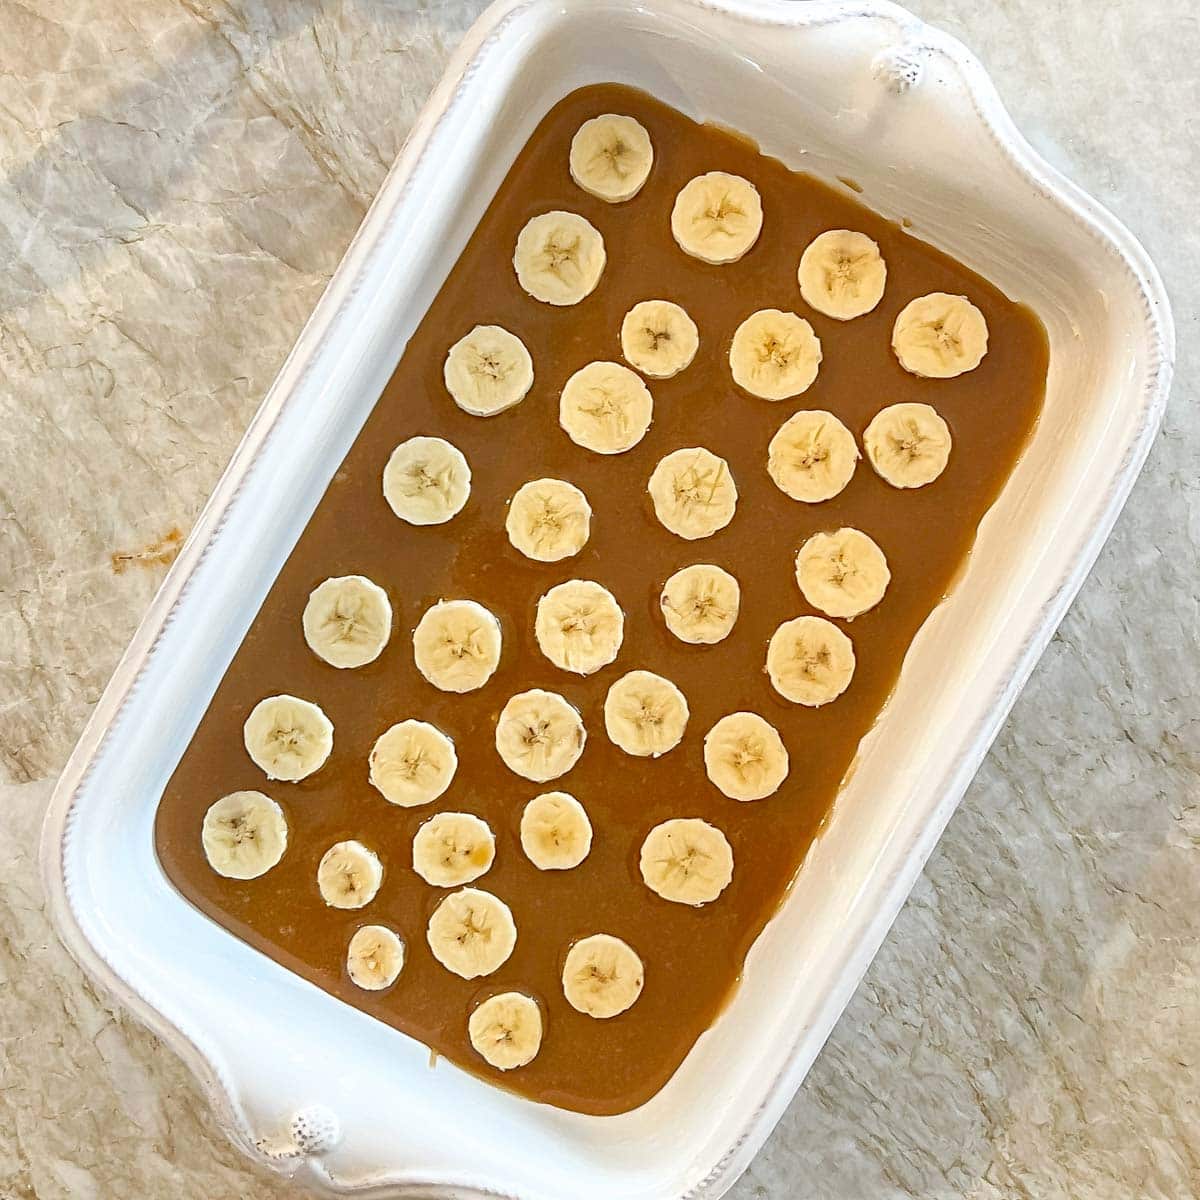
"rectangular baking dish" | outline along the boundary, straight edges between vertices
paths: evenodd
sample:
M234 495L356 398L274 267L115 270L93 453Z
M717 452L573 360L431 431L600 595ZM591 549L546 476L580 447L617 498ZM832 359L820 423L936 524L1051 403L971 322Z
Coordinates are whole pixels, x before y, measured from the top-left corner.
M231 1137L248 1152L315 1187L367 1196L500 1196L531 1200L666 1200L720 1196L747 1164L795 1091L871 959L1023 683L1105 540L1159 425L1173 358L1173 328L1160 280L1138 243L1109 215L1041 161L1013 128L982 68L961 45L887 3L758 0L501 0L473 28L441 82L120 664L61 779L44 826L43 863L52 912L64 940L83 967L192 1065ZM656 1098L625 1116L594 1118L543 1107L496 1089L442 1061L433 1069L426 1048L335 1000L243 944L186 904L167 882L154 856L151 827L158 798L261 601L510 163L542 115L571 89L601 80L632 83L696 118L711 119L755 137L764 151L829 181L852 176L868 204L974 268L1041 315L1051 338L1050 378L1044 414L1025 455L983 525L962 581L916 636L895 691L782 908L753 947L731 1004Z

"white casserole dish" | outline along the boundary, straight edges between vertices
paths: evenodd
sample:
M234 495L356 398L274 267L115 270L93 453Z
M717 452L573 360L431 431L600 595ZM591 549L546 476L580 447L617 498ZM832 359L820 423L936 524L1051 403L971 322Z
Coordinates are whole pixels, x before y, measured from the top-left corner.
M887 3L787 3L759 0L501 0L475 26L458 52L120 664L61 779L45 823L42 864L59 933L84 968L191 1064L234 1141L313 1186L371 1196L501 1196L532 1200L664 1200L720 1196L747 1164L792 1096L874 953L1039 654L1084 578L1128 493L1160 420L1173 360L1173 330L1161 282L1139 245L1116 221L1039 159L1012 126L982 68L962 46ZM596 1119L512 1097L443 1062L432 1070L426 1048L339 1002L238 941L181 900L156 863L151 829L158 799L254 613L507 168L543 113L571 89L601 80L633 83L685 112L747 132L768 152L826 179L854 177L868 204L979 271L1041 315L1052 341L1046 410L1026 454L981 528L975 552L955 592L918 633L887 711L862 744L858 765L785 903L753 948L734 1000L661 1093L635 1113Z

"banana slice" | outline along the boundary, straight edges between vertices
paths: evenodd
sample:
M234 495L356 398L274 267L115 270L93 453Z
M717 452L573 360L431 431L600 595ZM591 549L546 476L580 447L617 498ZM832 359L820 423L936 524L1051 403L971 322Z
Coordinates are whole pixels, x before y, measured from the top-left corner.
M592 826L584 808L573 796L561 791L542 793L528 802L523 811L520 826L521 847L533 865L541 870L560 870L575 868L588 856L592 840Z
M844 527L833 533L819 533L810 537L801 548L796 558L796 575L800 590L809 604L830 616L851 619L872 608L882 600L891 578L890 570L882 550L868 535L856 529Z
M829 621L816 616L804 616L782 623L771 637L767 650L766 669L774 688L786 699L810 707L819 707L834 700L846 690L852 678L855 667L853 644L848 636Z
M454 887L474 881L489 870L495 858L495 838L488 824L472 813L444 812L435 815L421 825L413 839L412 858L414 871L429 884L439 887Z
M577 445L601 454L615 454L627 451L643 438L651 422L653 407L652 397L645 383L632 371L618 363L600 361L587 364L568 379L561 392L559 418L561 427Z
M326 579L311 592L302 616L302 624L306 642L318 657L336 668L355 668L375 660L386 646L391 634L392 610L386 591L360 574Z
M792 499L807 503L816 503L832 498L844 489L852 477L860 455L853 436L837 417L824 410L798 411L783 424L773 437L768 447L768 472L777 486Z
M451 972L467 980L493 973L508 960L516 943L517 930L509 907L497 897L485 891L468 887L449 895L439 903L428 922L427 940L434 957Z
M877 474L887 482L898 488L914 488L923 486L937 479L946 467L952 446L951 433L946 423L932 407L918 403L904 403L890 406L877 413L864 432L863 441L867 456Z
M446 791L456 772L458 763L454 744L447 736L430 724L414 719L408 719L392 726L376 740L369 757L369 778L372 785L391 803L401 807L415 807L435 801Z
M936 292L911 300L897 316L892 332L892 347L902 367L913 374L930 378L951 378L976 368L987 353L988 329L984 315L965 296Z
M689 708L685 696L674 683L649 671L634 669L612 684L607 693L604 710L606 732L613 743L630 755L642 757L658 757L674 748L682 739L689 716Z
M695 818L667 820L653 828L643 842L640 854L640 870L646 886L666 900L699 907L716 899L732 879L734 864L732 850L723 832L705 821Z
M575 765L582 753L586 740L586 733L580 713L559 694L539 689L532 689L513 696L505 705L498 718L495 736L496 749L504 763L516 774L535 782L545 782L563 775Z
M632 117L614 114L604 114L584 122L572 139L569 157L569 168L572 179L586 192L610 203L623 202L635 196L645 183L653 162L653 149L648 133L642 125Z
M535 623L535 635L540 649L553 664L564 670L587 675L609 664L616 658L622 644L624 632L624 613L612 594L597 582L576 579L559 584L548 591L538 600Z
M328 906L340 909L360 909L374 899L382 882L383 868L377 855L357 840L346 840L335 844L326 851L318 864L317 879L320 894Z
M528 558L543 562L556 562L578 553L589 539L592 510L584 493L573 484L557 479L544 478L525 483L514 495L510 503L506 519L506 530L511 544Z
M502 647L501 627L497 618L486 608L473 600L439 601L424 613L414 631L413 644L416 665L425 679L442 691L460 693L476 690L486 684L498 666Z
M676 242L688 254L711 264L724 264L737 261L754 245L761 231L763 220L761 199L755 186L744 178L716 170L693 178L678 192L671 215L671 229Z
M552 211L534 217L527 222L518 236L513 258L513 265L522 288L537 300L556 306L574 305L590 294L598 282L607 261L603 237L584 217L572 212Z
M489 997L472 1012L468 1021L468 1033L472 1046L488 1064L500 1070L508 1070L527 1065L539 1052L543 1034L542 1015L537 1003L529 996L516 992L506 992Z
M403 941L393 930L381 925L366 925L359 928L351 938L348 946L346 965L351 981L361 989L373 991L384 990L395 982L404 966L405 950Z
M776 792L787 776L789 769L789 755L777 730L759 715L748 712L737 712L721 718L709 731L704 740L704 763L709 780L727 797L740 801L760 800Z
M737 489L726 460L701 447L678 449L665 456L653 470L648 486L657 518L668 530L687 540L694 540L710 536L725 527L733 519L738 497Z
M798 269L798 280L802 297L815 310L834 319L845 321L861 316L873 310L882 298L886 283L886 265L876 242L863 233L840 229L827 231L817 236L803 252Z
M211 805L205 815L202 828L202 843L207 862L216 873L227 878L246 880L261 876L277 864L287 848L288 828L283 812L276 802L261 792L249 790L228 794Z
M328 758L333 746L333 725L320 707L309 701L284 694L265 698L256 705L244 723L243 731L245 748L251 759L270 779L294 782L304 779L320 768Z
M383 494L395 515L411 524L421 526L446 523L465 506L470 492L471 473L466 459L458 449L442 438L417 436L402 443L392 452L383 474Z
M641 958L626 942L609 934L599 933L581 939L571 946L564 963L562 980L565 999L578 1011L598 1019L612 1018L629 1009L642 993L644 981L644 970Z
M647 300L634 305L625 316L621 324L620 338L623 357L634 367L650 378L665 379L674 376L691 364L699 347L698 329L688 313L679 305L665 300Z
M775 309L764 309L751 314L735 330L729 352L729 361L734 382L750 394L772 401L787 399L805 392L816 379L822 356L821 344L808 321L793 313Z
M458 406L472 415L491 416L514 406L524 399L533 383L534 375L532 358L521 339L502 327L494 325L477 325L449 349L443 368L445 386Z
M665 582L660 598L660 605L668 630L682 641L693 644L716 644L729 635L738 616L740 604L740 586L735 578L721 567L710 564L694 564L676 572Z

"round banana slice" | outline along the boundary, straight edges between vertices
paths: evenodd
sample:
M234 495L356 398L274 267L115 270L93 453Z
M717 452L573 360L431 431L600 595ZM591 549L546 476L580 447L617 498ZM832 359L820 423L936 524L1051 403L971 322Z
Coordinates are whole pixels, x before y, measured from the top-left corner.
M443 368L445 386L458 406L472 415L491 416L514 406L524 399L533 383L534 375L532 358L520 338L502 327L493 325L477 325L449 349Z
M520 826L520 838L523 851L534 866L541 870L560 870L574 868L584 861L590 850L593 833L590 821L583 807L577 799L565 792L554 791L541 794L528 802L523 811Z
M732 849L721 830L698 818L681 818L666 821L653 828L643 842L640 854L640 870L646 886L666 900L697 907L714 901L731 881L734 867Z
M778 790L789 772L789 755L777 730L759 715L748 712L737 712L721 718L709 731L704 740L704 763L709 780L727 797L740 801L754 801L768 797Z
M384 990L396 981L404 965L405 947L399 935L385 926L372 924L360 927L351 938L348 946L346 965L350 980L361 989L372 991Z
M598 361L588 364L574 373L563 387L560 398L559 420L562 428L577 445L601 454L615 454L627 451L642 439L651 423L653 404L651 393L640 377L623 365L614 362Z
M754 245L762 229L763 213L760 195L754 185L744 178L716 170L693 178L678 192L671 215L671 229L676 242L688 254L711 264L724 264L737 261Z
M208 864L218 875L239 880L254 879L264 874L279 862L287 847L288 827L282 810L276 802L261 792L248 790L228 794L210 806L203 819L202 844Z
M918 403L903 403L890 406L877 413L864 432L863 442L868 458L877 474L887 482L898 488L914 488L923 486L937 479L946 467L952 446L951 433L945 421L931 406Z
M805 392L816 379L822 356L821 344L808 321L795 314L776 309L764 309L751 314L735 330L729 352L729 363L735 383L750 394L772 401L787 399Z
M518 236L513 258L513 265L522 288L537 300L556 306L574 305L590 294L596 286L607 261L603 237L584 217L572 212L552 211L534 217L527 222Z
M736 578L720 567L710 564L693 564L676 572L665 582L660 598L660 605L668 630L681 641L693 644L715 644L727 637L732 630L738 616L740 604L740 586Z
M510 503L506 519L506 529L511 545L528 558L542 562L555 562L574 555L581 550L589 539L592 509L584 493L573 484L558 479L544 478L525 483L514 495Z
M413 839L412 858L414 871L429 884L439 887L453 887L472 882L490 869L495 857L495 838L488 824L472 813L442 812L431 817L420 826Z
M866 534L856 529L844 527L833 533L819 533L810 537L801 548L796 558L796 576L801 591L808 603L829 616L850 619L872 608L882 600L891 577L886 558L877 544Z
M612 684L606 696L604 711L606 732L613 743L630 755L642 757L658 757L674 748L682 739L689 716L689 708L685 696L674 683L649 671L635 670L629 672Z
M629 1009L642 993L644 981L644 970L641 958L626 942L609 934L599 933L581 939L572 945L566 956L562 979L565 998L578 1011L598 1019L612 1018Z
M824 410L798 411L783 424L773 437L768 447L768 472L777 486L792 499L807 503L816 503L832 498L844 489L853 475L860 455L853 436L837 417Z
M816 616L804 616L782 623L771 637L767 650L766 669L775 690L786 699L810 707L819 707L834 700L844 692L851 681L855 667L853 644L848 636L829 621Z
M645 183L653 162L653 149L648 133L640 123L632 117L614 114L604 114L584 122L572 139L569 157L569 168L572 179L586 192L610 203L623 202L635 196Z
M333 725L320 707L309 701L285 694L265 698L255 705L244 724L243 731L245 748L253 762L272 780L300 781L318 770L328 758L333 746Z
M516 775L540 783L559 777L571 769L582 754L587 734L580 713L559 694L539 689L532 689L513 696L505 705L498 718L495 736L496 750L504 762Z
M827 231L817 236L803 252L798 269L798 280L802 297L815 310L834 319L845 321L861 316L873 310L882 298L886 283L886 265L876 242L863 233L840 229Z
M468 887L449 895L439 903L428 922L427 940L434 957L451 972L467 980L493 973L508 960L516 943L517 932L510 908L501 900L485 891Z
M699 347L698 329L688 313L679 305L667 300L647 300L634 305L624 317L620 333L622 353L627 362L648 377L662 379L673 377L691 364Z
M391 803L401 807L415 807L435 801L446 791L457 769L458 761L454 745L451 739L429 723L409 718L392 726L376 740L369 757L369 778L372 785Z
M657 518L668 530L687 540L694 540L710 536L728 525L734 515L738 497L737 489L726 460L701 447L678 449L665 456L653 470L648 486Z
M976 368L987 353L988 329L984 315L965 296L936 292L911 300L897 316L892 332L892 347L902 367L913 374L930 378L951 378Z
M597 582L584 580L573 580L556 585L538 600L535 623L535 635L540 649L551 662L561 669L584 675L590 674L609 664L616 658L622 644L624 632L624 614L613 595Z
M319 658L337 668L355 668L375 660L386 646L391 633L392 611L386 591L360 574L326 579L310 593L301 619L306 643Z
M472 1046L489 1065L500 1070L508 1070L527 1065L539 1052L543 1034L543 1022L538 1004L529 996L516 992L504 992L486 999L471 1014L468 1021L468 1033Z
M383 474L383 494L395 515L411 524L421 526L446 523L465 506L470 492L471 473L466 459L458 449L439 437L416 436L402 443L392 452Z
M439 601L424 613L414 630L413 643L415 662L422 676L441 691L461 693L477 690L489 680L499 664L502 646L501 628L498 619L486 608L473 600Z
M326 851L318 865L317 881L320 894L328 906L340 909L359 909L372 901L377 894L383 877L383 868L377 855L357 840L346 840L335 844Z

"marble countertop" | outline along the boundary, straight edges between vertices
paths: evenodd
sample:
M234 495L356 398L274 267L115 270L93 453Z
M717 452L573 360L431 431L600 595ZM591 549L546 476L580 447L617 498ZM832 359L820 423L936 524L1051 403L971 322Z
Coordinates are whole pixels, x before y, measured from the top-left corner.
M95 993L57 943L45 917L35 858L40 819L55 777L159 581L348 241L454 44L482 6L482 0L0 0L0 741L0 1196L7 1200L295 1200L295 1189L248 1166L220 1135L182 1063ZM1164 430L1117 530L1010 718L881 952L777 1131L732 1195L738 1200L1180 1199L1200 1194L1200 402L1200 243L1194 233L1200 162L1200 20L1191 1L914 0L912 8L961 36L986 62L1020 125L1049 159L1116 211L1149 246L1173 296L1181 350Z

